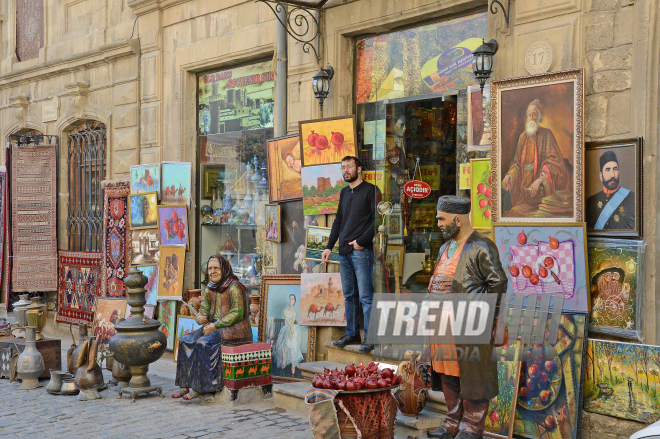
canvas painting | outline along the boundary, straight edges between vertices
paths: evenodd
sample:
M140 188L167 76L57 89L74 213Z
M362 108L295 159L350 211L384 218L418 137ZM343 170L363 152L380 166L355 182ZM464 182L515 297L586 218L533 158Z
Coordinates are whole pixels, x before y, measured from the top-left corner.
M355 124L355 116L344 116L340 117L299 122L300 131L300 139L302 146L302 166L323 165L334 163L340 163L342 158L346 156L356 156L356 148L357 142Z
M629 338L635 338L641 341L642 298L644 277L644 267L645 241L596 238L589 238L588 243L588 256L591 309L589 330Z
M339 199L341 190L347 185L342 176L341 167L341 163L309 167L302 168L302 180L303 186L302 190L305 215L334 214L337 212Z
M403 272L405 253L405 245L395 245L391 244L387 246L386 261L387 268L390 276L395 276L399 277L402 276Z
M660 368L660 347L656 346L603 340L589 340L588 344L584 392L584 411L621 418L649 424L660 420L660 396L658 379Z
M161 257L159 263L159 267L158 300L167 299L180 300L182 297L185 256L185 247L179 246L161 246Z
M322 261L322 252L326 249L329 239L331 228L315 226L307 226L305 256L307 260ZM332 249L330 256L330 262L339 263L339 259L338 240Z
M164 300L158 302L158 319L162 326L160 329L167 337L167 350L173 350L174 346L177 311L177 301L173 300Z
M153 164L136 165L130 166L131 180L131 193L136 194L152 192L157 192L160 198L160 163Z
M640 238L642 234L643 197L642 184L642 138L637 138L623 140L587 143L585 149L585 180L586 188L585 193L586 201L585 206L587 230L590 235L597 236L623 237Z
M134 230L137 229L149 228L158 226L158 210L157 193L155 192L128 196L130 200L129 206L130 214L130 228Z
M152 228L148 229L131 230L132 263L137 265L158 263L160 256L159 228Z
M413 229L418 228L433 228L437 221L435 217L437 212L435 203L432 204L428 203L422 203L418 204L414 204L412 208L412 212L409 219L410 222L409 227Z
M281 226L282 238L280 243L282 260L277 263L265 263L264 265L272 266L277 265L281 274L299 274L305 272L311 272L311 267L310 262L305 260L305 218L303 214L303 201L291 201L280 204L281 210Z
M583 183L583 76L584 72L582 68L531 76L495 81L491 83L492 117L492 147L491 156L493 161L492 190L492 215L494 221L529 222L557 221L572 222L583 221L584 190Z
M168 206L162 205L158 207L159 225L159 233L161 245L179 245L184 246L187 250L189 247L187 206Z
M120 320L125 318L126 308L128 301L126 298L116 298L98 297L96 300L96 305L94 317L94 334L97 338L99 344L107 345L110 339L114 336L116 332L114 327Z
M267 140L269 191L270 202L290 200L302 197L302 191L301 172L302 166L300 140L299 134L298 134Z
M276 242L281 242L281 227L280 206L277 204L265 204L266 240Z
M396 239L403 238L403 216L401 211L396 211L391 214L387 216L387 230L389 238Z
M491 142L491 101L490 97L491 89L490 85L486 85L482 91L478 85L468 87L468 146L487 146L490 150Z
M271 343L272 349L272 358L273 363L272 376L295 380L303 380L302 373L297 366L304 362L313 361L316 331L316 327L301 326L301 288L299 275L277 276L263 276L262 283L260 310L259 341Z
M174 361L176 362L178 359L179 341L181 337L190 333L204 326L197 323L196 324L195 317L182 316L180 314L177 318L177 323L176 336L174 344Z
M147 301L147 305L157 305L158 289L158 268L157 264L151 264L149 265L141 265L133 266L142 272L142 274L148 278L148 283L143 287L147 290L145 294L145 298Z
M346 326L346 320L340 273L311 273L301 275L301 309L300 324L307 326Z
M513 433L517 436L532 439L572 439L578 437L581 430L582 395L583 379L585 370L584 357L586 339L585 314L562 314L559 325L557 343L553 346L556 354L551 360L547 348L551 346L545 343L542 352L531 355L533 351L527 350L522 352L524 361L522 365ZM551 327L548 321L546 328Z
M190 205L192 177L192 163L186 162L170 162L164 161L162 164L162 186L161 193L163 204L182 205Z
M148 318L153 318L154 316L156 305L144 305L144 316ZM127 304L126 311L126 317L124 318L128 319L132 316L130 304Z
M263 275L270 275L277 274L277 267L275 266L263 266Z
M497 364L498 386L498 395L491 400L485 422L485 427L484 436L504 439L512 437L513 424L518 393L518 385L520 378L520 369L521 363L519 357L519 345L516 343L504 345L501 349L501 358ZM514 350L513 355L508 358L509 354L509 350Z
M589 312L589 291L587 286L586 247L586 225L582 223L556 223L528 224L493 223L494 241L498 249L502 265L507 268L508 285L507 293L528 295L532 293L539 294L563 295L564 300L562 308L564 311Z
M491 172L491 159L472 159L470 162L471 175L470 182L471 210L470 214L472 222L472 226L476 229L491 229L492 203Z
M203 174L203 185L204 189L202 195L202 199L222 199L224 196L224 186L221 181L224 177L224 173L225 165L202 164Z

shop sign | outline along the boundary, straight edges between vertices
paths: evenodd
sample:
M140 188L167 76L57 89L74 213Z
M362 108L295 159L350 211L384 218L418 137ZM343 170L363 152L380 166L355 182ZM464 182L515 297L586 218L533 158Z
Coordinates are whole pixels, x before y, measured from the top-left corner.
M403 188L405 194L413 198L420 199L427 197L431 192L431 188L428 183L420 180L411 180L406 183Z

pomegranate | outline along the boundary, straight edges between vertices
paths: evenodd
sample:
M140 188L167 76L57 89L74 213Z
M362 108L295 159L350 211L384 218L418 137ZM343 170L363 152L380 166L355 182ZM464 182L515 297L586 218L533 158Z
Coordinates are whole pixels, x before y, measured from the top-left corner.
M532 268L526 265L523 265L522 269L522 273L525 278L530 278L530 277L533 273Z
M323 383L323 388L326 389L331 389L334 387L329 379L325 379Z
M352 381L348 381L346 385L346 390L349 391L353 391L357 390L356 388L356 384Z
M342 390L343 391L347 390L347 382L345 381L340 381L337 386L338 388L338 390Z
M383 379L391 378L393 377L393 373L392 369L386 368L385 368L381 371L381 375Z
M487 197L486 198L490 199L492 194L492 190L489 188L485 190L485 194L483 194Z
M559 242L556 238L552 237L549 240L549 244L551 248L557 250L559 246Z
M529 397L529 392L527 388L525 387L521 387L519 393L520 398L524 400L528 399Z
M497 411L493 410L489 415L489 418L492 423L495 424L497 423L499 419L499 415Z
M317 138L318 140L319 135L312 130L310 135L308 137L308 142L310 146L316 146Z
M179 224L178 222L174 222L172 225L172 234L178 234L179 228Z
M344 142L344 136L342 133L338 132L332 132L331 135L331 141L333 145L338 146L342 145Z
M514 277L518 277L520 273L519 269L516 265L509 267L509 270L512 276Z
M355 390L360 390L364 389L365 385L365 383L364 379L359 379L355 381Z
M166 219L164 221L164 227L166 231L170 232L171 228L170 221Z
M488 206L492 207L492 201L490 198L488 201Z
M488 185L491 186L492 184L492 176L489 176L488 181Z
M486 190L486 185L483 183L479 183L477 186L478 195L479 194L485 194Z
M555 365L553 361L546 361L545 364L545 369L549 374L553 373L555 369Z
M549 415L544 419L543 425L547 428L550 429L554 429L556 426L556 421L554 417L555 416Z
M542 403L546 403L549 401L550 397L550 393L548 390L544 390L540 392L539 397L539 398Z
M487 204L487 200L486 199L483 199L479 200L479 206L481 209L485 208Z
M525 245L527 242L527 237L523 230L521 231L517 238L518 241L520 245Z
M184 239L185 235L183 228L182 226L180 229L179 227L178 235L177 233L179 239L182 240Z
M329 144L328 140L326 136L319 136L316 140L315 146L317 150L324 150L328 148L329 148Z
M174 212L173 210L172 214L172 218L171 218L173 222L177 222L178 220L178 215L175 210Z
M389 387L386 381L386 380L385 380L381 378L380 380L379 378L377 382L378 388L385 388Z
M528 375L534 378L534 377L538 376L539 373L539 369L537 365L533 364L531 365L530 365L527 371Z
M378 389L379 387L379 383L373 380L370 380L366 382L366 388L369 389L373 390L374 389Z
M553 268L554 264L554 260L553 258L548 256L544 260L544 266L549 269Z
M345 367L346 374L349 376L351 376L355 375L356 371L356 369L354 365L353 364Z
M484 216L489 219L491 216L491 211L492 210L488 209L484 211Z
M546 278L548 274L548 270L547 269L545 266L540 266L538 270L538 273L541 278Z
M538 275L536 274L532 274L529 279L531 284L534 285L538 285L538 284L540 280Z

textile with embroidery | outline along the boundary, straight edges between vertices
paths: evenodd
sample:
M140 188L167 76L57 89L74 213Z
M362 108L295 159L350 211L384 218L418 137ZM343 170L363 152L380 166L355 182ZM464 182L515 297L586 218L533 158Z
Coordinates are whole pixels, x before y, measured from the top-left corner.
M104 181L102 184L104 195L103 242L102 246L103 258L102 273L104 281L101 286L101 296L125 297L124 279L130 269L130 247L127 243L129 230L127 226L128 204L128 197L130 193L130 181Z
M93 320L96 298L100 293L102 256L102 252L84 252L59 250L58 300L58 309L56 317L57 322L73 324L92 324Z

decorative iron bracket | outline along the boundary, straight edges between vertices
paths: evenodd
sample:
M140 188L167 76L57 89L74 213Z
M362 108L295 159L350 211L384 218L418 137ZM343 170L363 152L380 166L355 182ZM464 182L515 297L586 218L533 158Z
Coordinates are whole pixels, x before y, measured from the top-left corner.
M496 5L500 5L499 6L502 10L507 28L509 27L510 10L511 4L511 0L508 0L508 4L507 8L504 8L504 5L498 0L493 0L490 5L490 12L495 15L497 14L499 10Z
M53 144L59 145L59 136L53 135L48 135L28 133L26 134L13 134L9 136L9 140L17 146L19 147L24 146L35 146Z
M310 49L313 51L318 63L320 64L319 47L319 26L321 10L288 3L284 1L268 0L256 0L255 2L260 2L266 4L273 12L280 23L285 29L288 34L297 41L303 44L302 48L304 53L310 53ZM279 18L281 17L277 14L286 11L286 18L284 22ZM313 12L319 12L319 20L314 16ZM313 41L316 40L316 48ZM289 7L288 11L285 6Z

